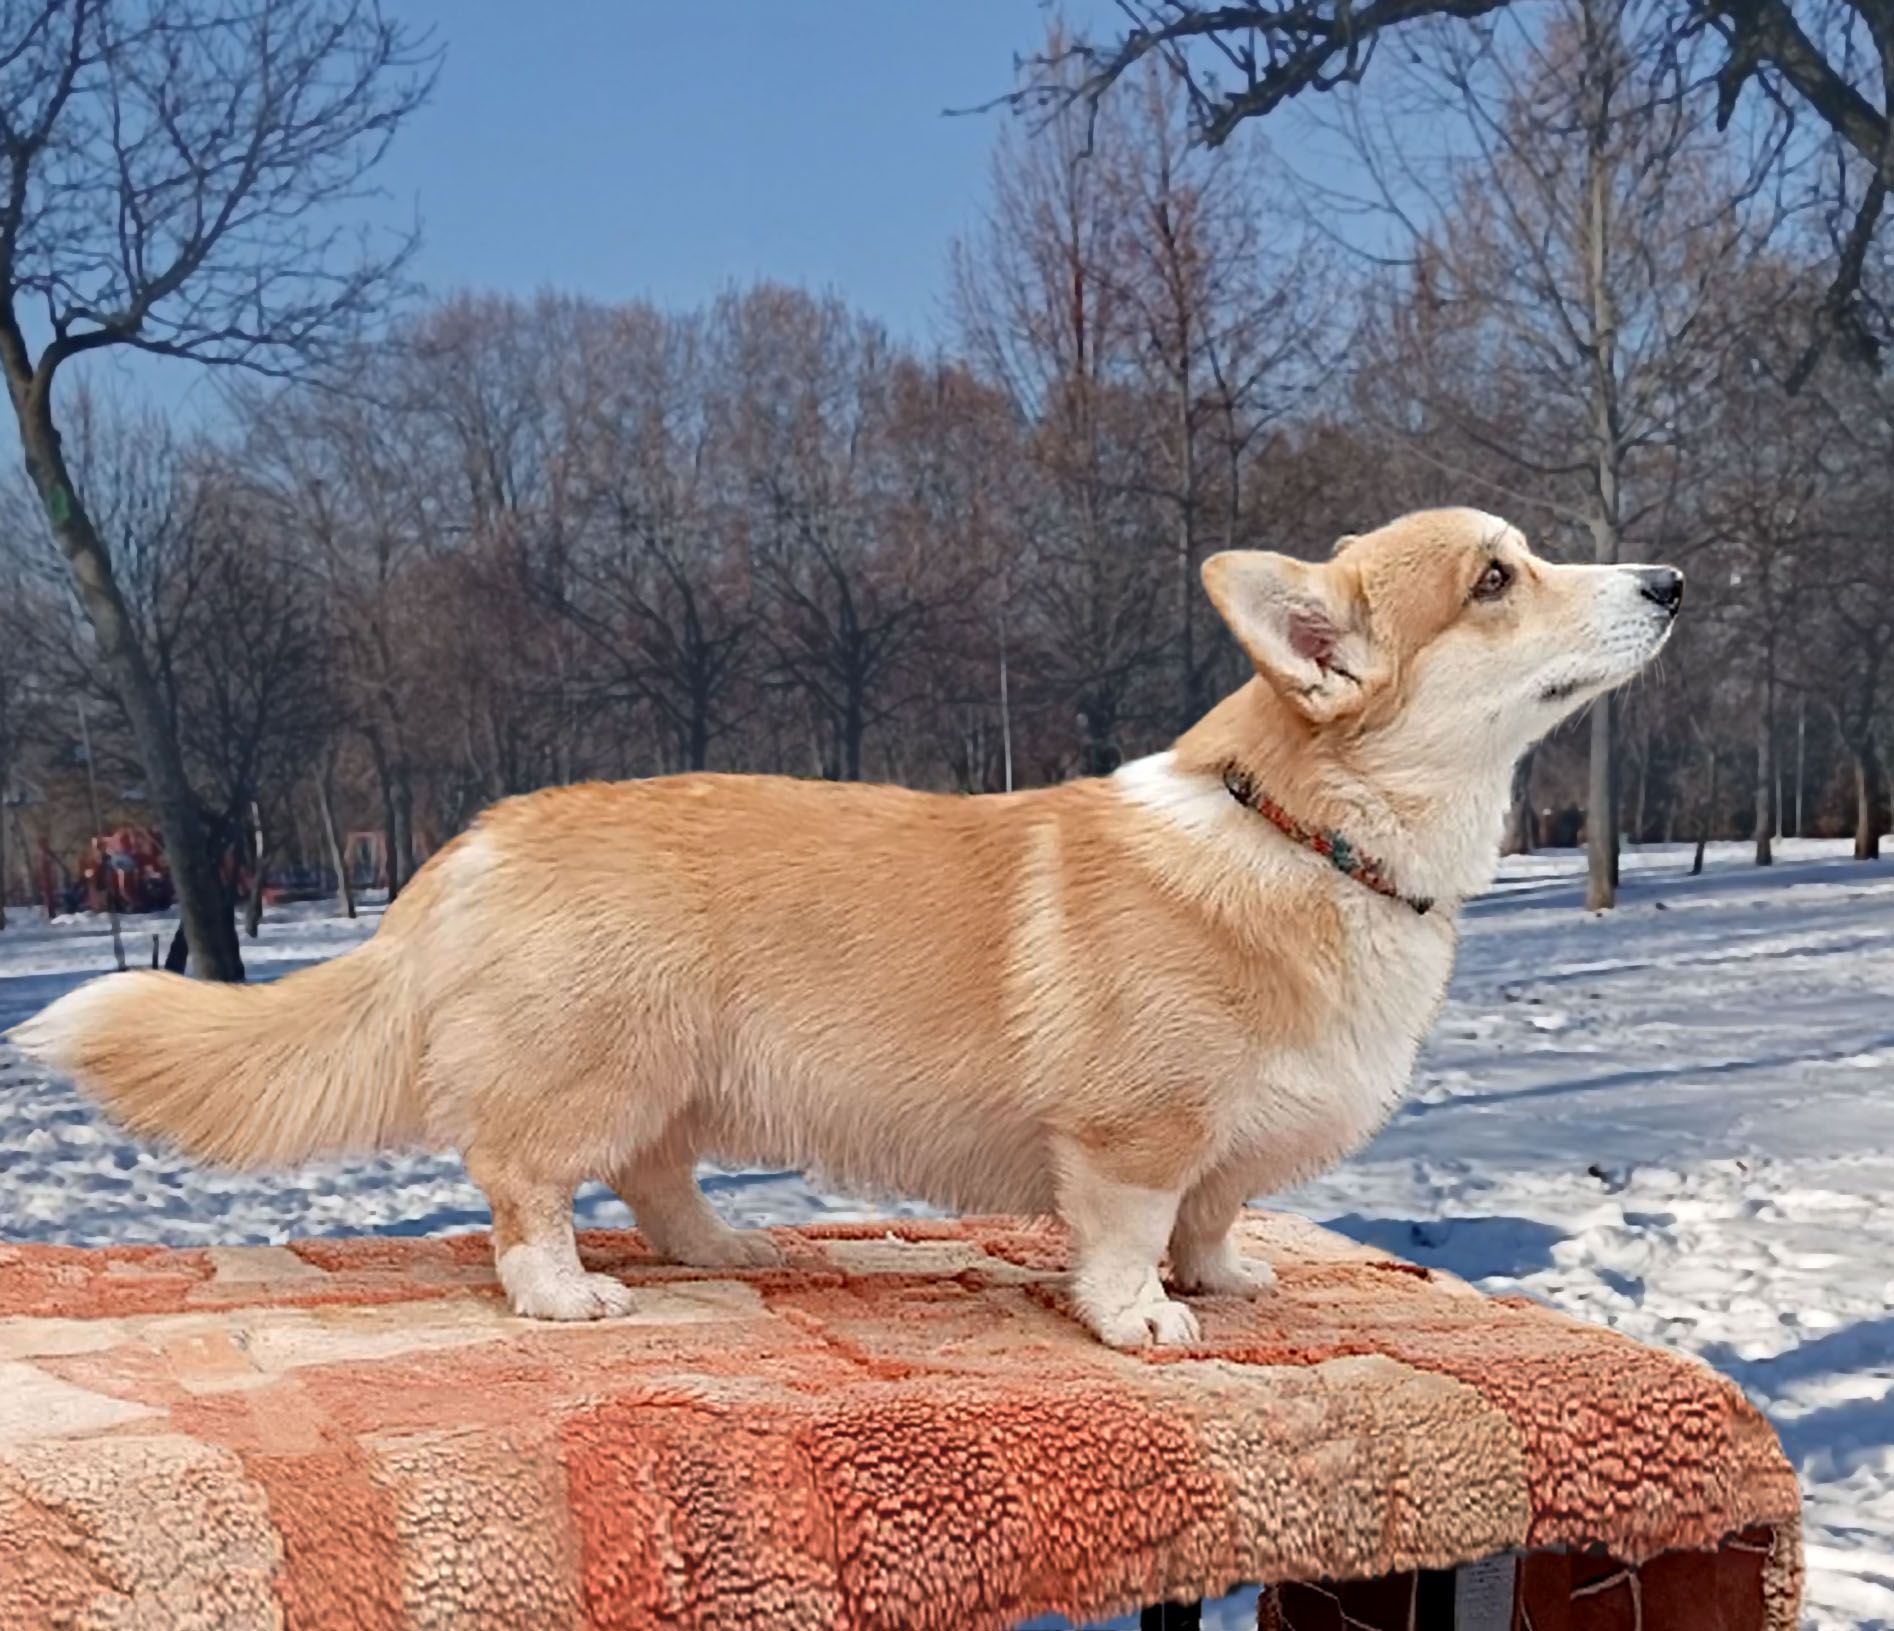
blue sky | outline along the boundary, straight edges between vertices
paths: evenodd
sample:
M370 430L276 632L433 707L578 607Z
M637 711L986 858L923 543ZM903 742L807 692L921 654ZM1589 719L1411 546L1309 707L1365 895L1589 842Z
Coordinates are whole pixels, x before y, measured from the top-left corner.
M1041 38L1046 17L1036 0L721 0L716 6L635 0L385 0L391 14L436 31L448 51L439 93L392 152L382 180L397 202L419 206L427 239L418 270L431 286L530 291L549 285L608 299L645 295L665 304L695 304L724 284L765 276L839 291L904 334L922 339L940 319L948 241L976 221L985 191L988 155L1003 113L943 119L942 108L982 102L1011 84L1013 54ZM1067 6L1067 14L1109 15L1109 5Z
M904 337L923 343L944 333L948 244L977 223L986 195L990 150L1007 113L942 117L1005 91L1012 82L1014 56L1042 40L1048 15L1040 0L695 0L383 0L388 14L434 35L447 54L436 96L398 137L377 178L388 199L372 213L420 220L425 240L414 270L434 293L473 288L525 295L550 287L607 300L645 296L667 306L696 305L726 286L765 277L840 293ZM216 414L218 381L193 365L111 355L86 360L85 372L186 418ZM1065 17L1114 22L1111 0L1066 0Z
M644 297L671 308L698 305L725 288L767 278L839 294L914 344L950 339L946 298L950 242L977 226L988 198L991 154L1008 112L943 116L998 96L1012 85L1014 56L1042 44L1051 11L1043 0L542 0L382 0L385 11L446 49L437 93L400 134L374 179L385 197L361 208L368 220L420 221L424 241L413 271L436 295L467 289L529 296L548 287L608 301ZM74 373L187 420L216 419L224 376L217 371L112 352L83 359ZM1123 24L1113 0L1061 0L1059 15L1104 33ZM1293 107L1269 122L1278 150L1312 151Z

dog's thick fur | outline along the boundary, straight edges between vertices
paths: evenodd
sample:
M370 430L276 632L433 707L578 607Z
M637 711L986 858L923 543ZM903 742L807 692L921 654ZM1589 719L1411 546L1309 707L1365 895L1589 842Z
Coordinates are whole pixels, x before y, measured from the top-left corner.
M581 1270L569 1213L578 1182L609 1180L657 1251L698 1266L768 1264L770 1243L718 1220L692 1177L698 1156L818 1169L838 1184L911 1195L948 1207L1060 1213L1073 1231L1075 1306L1109 1344L1190 1341L1195 1318L1159 1281L1163 1254L1182 1292L1246 1293L1269 1284L1267 1265L1240 1260L1227 1233L1242 1203L1315 1173L1365 1141L1398 1102L1454 960L1456 906L1490 879L1516 757L1561 718L1636 672L1666 638L1679 579L1667 569L1552 566L1498 518L1466 510L1419 513L1342 544L1325 564L1238 551L1208 561L1205 584L1258 673L1166 752L1101 778L1005 796L962 797L764 777L700 775L550 790L497 805L424 867L365 947L267 986L227 987L146 972L89 983L12 1034L21 1047L73 1074L126 1125L221 1162L257 1167L409 1143L457 1147L491 1203L498 1270L516 1312L561 1320L621 1313L634 1299L620 1282ZM1304 824L1340 831L1406 894L1438 903L1424 914L1364 886L1230 796L1222 772L1233 766Z

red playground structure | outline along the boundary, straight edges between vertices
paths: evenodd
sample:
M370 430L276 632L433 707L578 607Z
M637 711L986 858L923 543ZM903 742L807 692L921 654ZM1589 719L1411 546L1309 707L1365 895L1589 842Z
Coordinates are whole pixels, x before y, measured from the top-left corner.
M176 892L161 833L150 827L127 825L86 840L72 865L63 862L43 836L38 843L39 886L49 918L66 914L115 912L127 916L165 911L176 903ZM332 869L287 864L265 872L264 901L274 904L321 899L333 894L337 886ZM386 836L376 831L352 831L342 855L355 889L388 887ZM221 879L233 899L248 896L253 883L252 868L233 846L222 854ZM429 852L428 838L420 836L417 860Z
M128 915L166 910L173 902L174 890L160 835L145 827L126 826L88 840L73 870L61 867L45 844L41 846L41 882L49 917L64 911L117 912Z

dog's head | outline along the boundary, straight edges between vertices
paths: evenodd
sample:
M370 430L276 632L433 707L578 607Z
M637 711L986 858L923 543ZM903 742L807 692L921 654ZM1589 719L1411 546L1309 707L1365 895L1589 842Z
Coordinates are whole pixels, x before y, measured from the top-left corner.
M1515 527L1482 511L1453 509L1413 513L1371 533L1342 540L1328 562L1309 563L1266 552L1232 551L1210 557L1202 572L1210 596L1263 677L1315 728L1383 761L1437 774L1508 764L1562 719L1637 673L1665 643L1681 603L1683 575L1669 566L1562 566L1537 557Z

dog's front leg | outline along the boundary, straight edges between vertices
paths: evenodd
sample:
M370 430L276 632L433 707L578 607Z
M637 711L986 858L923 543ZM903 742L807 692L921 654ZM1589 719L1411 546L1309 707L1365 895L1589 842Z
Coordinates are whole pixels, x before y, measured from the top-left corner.
M1059 1147L1059 1208L1072 1236L1071 1290L1081 1318L1104 1343L1121 1348L1194 1342L1201 1332L1191 1309L1167 1297L1159 1277L1158 1264L1174 1225L1183 1191L1179 1188L1154 1188L1127 1181L1125 1174L1115 1173L1108 1157L1069 1141Z

